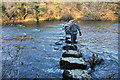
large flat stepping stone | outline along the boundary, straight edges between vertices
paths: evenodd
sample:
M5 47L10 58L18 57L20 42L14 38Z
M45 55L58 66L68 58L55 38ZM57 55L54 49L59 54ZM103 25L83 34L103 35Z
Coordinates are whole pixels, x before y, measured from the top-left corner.
M67 46L63 46L63 50L77 50L77 46L75 45L73 46L69 45L65 45Z
M71 44L69 43L71 43L71 39L66 39L65 43ZM77 43L77 41L74 42Z
M72 38L70 37L65 37L65 40L70 40Z
M71 43L71 39L66 39L65 43Z
M62 54L62 57L73 57L78 58L82 57L82 53L78 50L69 50L65 52Z
M85 70L77 69L73 69L75 70L64 70L63 75L63 80L92 80L92 78L90 74L87 74L89 73Z
M61 69L86 69L87 67L87 66L84 60L81 58L67 57L62 57L60 61L60 65Z

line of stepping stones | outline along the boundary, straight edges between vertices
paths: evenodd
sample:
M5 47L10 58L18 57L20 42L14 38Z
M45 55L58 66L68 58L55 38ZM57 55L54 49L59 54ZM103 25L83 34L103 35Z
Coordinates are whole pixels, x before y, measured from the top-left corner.
M65 50L66 50L62 55L62 56L60 60L60 65L61 69L64 69L63 76L63 80L72 80L70 79L75 80L82 80L80 79L85 80L90 80L92 78L90 74L88 73L86 69L87 69L87 65L83 58L82 59L82 54L78 49L77 51L77 46L76 46L67 45L62 48ZM65 42L65 43L69 43L67 44L71 43L70 37L66 37Z

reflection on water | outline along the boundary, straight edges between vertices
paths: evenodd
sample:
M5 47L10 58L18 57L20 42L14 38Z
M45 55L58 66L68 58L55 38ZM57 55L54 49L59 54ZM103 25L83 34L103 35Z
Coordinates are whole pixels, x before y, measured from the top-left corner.
M37 24L33 23L15 24L7 25L3 27L3 36L2 34L3 42L3 59L2 57L3 63L3 71L4 77L13 77L18 78L16 77L23 78L62 78L62 71L59 66L59 61L61 56L63 52L62 47L65 44L59 45L55 45L55 42L62 40L65 37L64 30L62 30L62 26L65 22L54 21L50 21L52 22L44 22ZM91 21L79 21L78 24L79 24L81 28L82 35L80 38L78 35L78 41L80 41L80 49L81 49L85 59L86 59L90 58L93 53L98 55L105 60L103 64L96 67L95 68L95 72L93 72L92 76L98 78L103 78L108 77L112 75L116 78L117 78L118 70L118 49L117 51L118 43L118 23L114 22L109 22Z

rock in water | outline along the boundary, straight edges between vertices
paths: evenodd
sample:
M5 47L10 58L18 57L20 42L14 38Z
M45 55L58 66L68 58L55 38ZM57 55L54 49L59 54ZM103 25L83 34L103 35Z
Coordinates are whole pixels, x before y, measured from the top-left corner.
M65 37L70 39L71 37L71 35L67 34L69 35L65 35L67 36Z
M63 80L92 80L92 78L90 74L87 74L89 73L85 70L77 69L73 69L75 70L64 70L63 75Z
M71 43L71 39L66 39L65 43Z
M62 41L66 39L62 38L60 40Z
M103 59L99 59L98 55L93 54L91 59L88 60L88 61L90 65L91 69L94 69L95 66L101 64L104 60Z
M82 58L78 58L68 57L62 57L60 61L60 65L61 69L86 69L87 67L86 63L85 62Z
M66 37L65 40L71 39L71 37Z
M62 45L62 42L57 42L54 44L58 45Z
M78 50L68 50L68 51L63 53L62 56L63 57L73 57L78 58L82 57L82 53Z
M67 46L63 46L63 50L77 50L77 46L75 44L74 46L66 45Z
M59 48L58 47L54 47L54 50L59 50Z

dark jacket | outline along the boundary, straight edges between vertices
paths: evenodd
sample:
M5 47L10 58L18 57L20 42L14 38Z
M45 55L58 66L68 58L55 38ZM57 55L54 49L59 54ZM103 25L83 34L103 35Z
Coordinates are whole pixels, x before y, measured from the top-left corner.
M78 24L74 23L72 25L71 23L69 30L70 28L70 33L73 34L77 34L77 29L79 31L80 37L81 35L80 26Z

